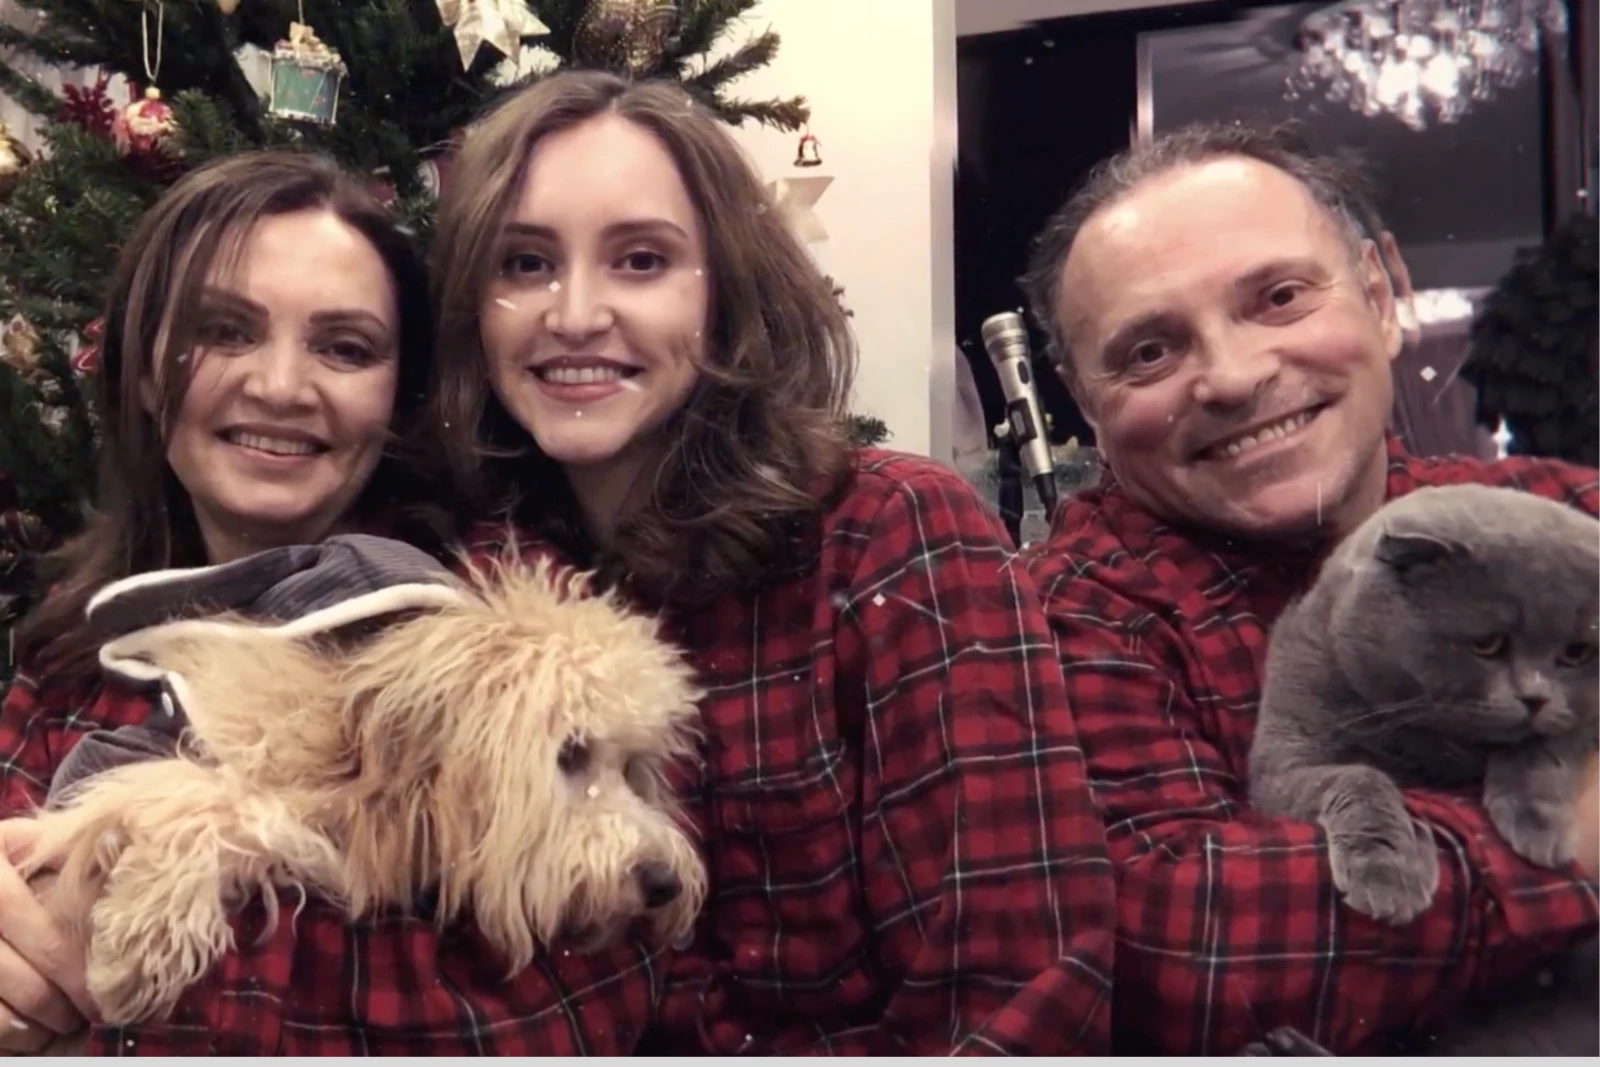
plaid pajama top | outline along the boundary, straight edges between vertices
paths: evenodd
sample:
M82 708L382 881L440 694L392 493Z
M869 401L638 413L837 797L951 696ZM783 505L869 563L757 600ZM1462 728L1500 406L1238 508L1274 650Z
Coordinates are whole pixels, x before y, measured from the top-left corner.
M1178 533L1137 506L1114 483L1063 506L1047 544L1028 556L1062 655L1068 694L1097 799L1106 810L1108 843L1119 874L1114 1041L1117 1051L1230 1055L1274 1026L1291 1024L1339 1054L1369 1050L1381 1039L1413 1028L1466 998L1527 974L1542 958L1596 932L1596 888L1574 872L1536 870L1504 846L1475 798L1414 790L1406 798L1413 813L1430 823L1441 848L1440 881L1434 906L1408 926L1388 927L1344 907L1334 886L1320 828L1258 816L1246 806L1247 767L1269 627L1290 598L1306 589L1316 566L1312 549L1274 546L1268 553L1236 541ZM1416 459L1390 441L1387 491L1390 500L1424 486L1469 483L1512 486L1597 513L1596 471L1543 460Z
M427 922L395 916L351 924L319 904L257 947L246 929L215 975L187 995L171 1023L95 1033L97 1051L181 1052L625 1054L638 1048L679 1053L1101 1053L1109 1047L1114 893L1099 814L1091 798L1052 640L1031 582L991 514L959 477L926 459L868 450L847 493L823 516L820 561L812 573L666 619L668 636L686 647L703 681L704 767L685 776L689 810L700 831L713 885L694 943L678 951L629 944L586 958L554 950L508 983L502 965L465 930L436 931ZM85 710L51 703L23 682L0 713L0 781L12 806L40 794L63 751L87 728L145 715L145 704L105 695ZM483 529L472 547L492 551L507 531Z

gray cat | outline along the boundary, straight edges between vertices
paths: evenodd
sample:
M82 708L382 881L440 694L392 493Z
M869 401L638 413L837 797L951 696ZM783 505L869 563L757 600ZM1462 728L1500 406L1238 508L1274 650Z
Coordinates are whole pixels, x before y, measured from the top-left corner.
M1559 866L1572 858L1572 811L1586 754L1597 746L1596 614L1600 611L1600 522L1559 503L1510 489L1465 485L1418 490L1381 508L1332 552L1311 590L1287 609L1273 628L1250 764L1251 802L1259 812L1319 823L1326 832L1334 880L1349 907L1393 924L1408 922L1430 904L1438 882L1437 850L1427 829L1405 812L1401 787L1482 788L1483 803L1495 827L1517 853L1539 866Z

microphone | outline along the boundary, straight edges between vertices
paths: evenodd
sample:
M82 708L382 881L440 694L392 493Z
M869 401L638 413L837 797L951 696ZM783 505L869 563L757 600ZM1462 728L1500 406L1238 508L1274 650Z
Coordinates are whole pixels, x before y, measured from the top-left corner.
M1006 399L1010 438L1017 448L1024 468L1033 481L1048 520L1052 518L1058 502L1058 494L1054 474L1054 463L1032 375L1029 337L1023 316L1014 312L1003 312L990 317L982 323L981 334L985 348L997 372Z

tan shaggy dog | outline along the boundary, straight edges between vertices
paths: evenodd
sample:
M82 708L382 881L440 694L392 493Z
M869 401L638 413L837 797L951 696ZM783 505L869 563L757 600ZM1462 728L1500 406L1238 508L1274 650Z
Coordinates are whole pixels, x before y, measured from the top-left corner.
M335 638L222 617L165 623L117 640L116 653L177 681L190 729L179 757L122 766L86 780L56 809L36 813L41 833L22 873L59 872L44 904L89 943L88 989L108 1024L144 1021L163 1015L232 945L229 914L258 894L274 904L277 887L294 887L340 902L356 917L383 907L407 908L435 889L440 923L469 915L515 973L558 936L598 941L647 916L666 939L688 935L705 895L705 872L664 777L669 762L692 754L699 693L681 655L657 637L656 621L627 610L614 596L592 596L582 576L506 562L474 570L470 579L377 631Z

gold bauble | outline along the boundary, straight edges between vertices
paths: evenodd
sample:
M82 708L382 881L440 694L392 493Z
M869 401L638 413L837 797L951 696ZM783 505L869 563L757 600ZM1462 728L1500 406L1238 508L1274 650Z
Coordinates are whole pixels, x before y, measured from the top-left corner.
M574 35L575 52L583 65L600 67L639 76L655 71L660 64L676 23L678 11L674 0L591 0Z
M41 356L39 332L22 314L16 313L0 327L0 363L25 376L31 376L38 367Z
M0 195L4 195L19 182L23 174L32 161L32 155L20 141L11 136L4 123L0 121Z

